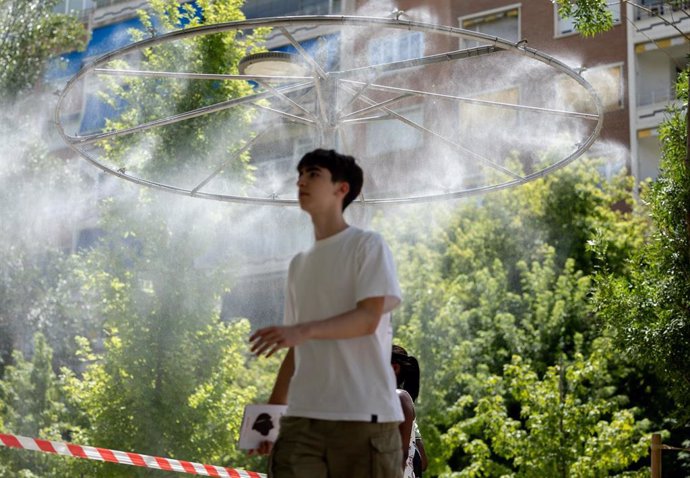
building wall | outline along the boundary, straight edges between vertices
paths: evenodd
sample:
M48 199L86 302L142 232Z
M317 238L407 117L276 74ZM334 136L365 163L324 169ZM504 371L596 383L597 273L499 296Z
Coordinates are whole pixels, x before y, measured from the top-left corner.
M659 170L659 162L661 155L661 146L658 140L658 127L667 116L667 107L675 101L675 82L677 73L687 65L688 42L680 32L687 36L690 32L690 18L686 13L670 7L667 3L659 1L646 1L648 12L629 6L634 23L629 33L629 48L635 85L631 99L632 122L630 134L633 139L634 165L633 171L639 180L657 177ZM683 8L690 9L690 2L681 2Z
M555 8L548 2L497 0L488 0L479 2L453 2L451 17L457 27L459 18L511 7L518 7L520 11L520 38L528 41L527 45L557 58L572 67L582 66L589 68L612 64L623 64L623 84L627 86L627 58L627 40L626 23L624 19L609 31L592 38L584 38L577 33L561 36L557 34ZM626 106L628 102L627 90L624 86L622 102L623 107L606 113L600 138L618 143L629 148L629 117ZM607 48L601 48L604 43Z

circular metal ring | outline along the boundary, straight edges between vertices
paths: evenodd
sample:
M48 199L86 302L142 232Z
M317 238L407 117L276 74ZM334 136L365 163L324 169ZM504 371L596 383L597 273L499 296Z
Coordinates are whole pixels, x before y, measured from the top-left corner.
M598 137L603 123L603 106L592 86L577 72L556 58L526 46L524 41L515 43L496 37L458 28L391 18L348 16L299 16L266 18L202 26L179 30L145 39L104 55L83 67L66 85L60 95L55 113L57 130L72 150L103 171L133 183L173 193L220 201L277 205L294 205L297 199L274 191L247 193L213 192L208 185L223 169L221 163L203 180L191 187L140 176L109 163L96 145L114 138L126 137L228 109L249 107L267 110L287 123L313 129L333 141L328 146L346 146L346 128L352 128L354 139L350 138L351 146L362 146L358 136L364 128L388 122L396 125L396 133L378 139L370 132L374 142L398 141L409 135L422 135L423 141L406 152L398 152L390 164L376 165L377 157L369 158L373 165L402 177L421 151L431 151L430 158L443 148L443 155L458 159L452 170L442 170L427 183L447 182L437 188L405 190L405 180L393 186L363 191L359 204L403 203L450 199L516 186L545 175L569 163L584 153ZM262 86L251 94L189 111L183 111L117 131L102 130L85 134L66 132L68 98L78 93L77 85L91 75L178 79L182 81L249 81ZM242 62L244 67L262 59L284 61L299 56L299 65L283 76L256 74L243 68L239 75L109 68L111 62L154 47L195 37L220 33L249 31L261 27L271 27L274 33L271 41L290 45L296 53L252 53ZM433 111L442 104L452 111L476 107L498 111L498 124L508 113L516 127L514 137L525 138L532 127L532 142L547 138L551 133L538 132L535 117L543 116L551 132L569 129L570 144L554 153L559 156L548 161L538 160L515 167L503 157L489 157L473 147L472 140L446 133L459 120L450 116L444 122ZM465 70L478 70L482 63L491 63L497 69L511 58L549 69L549 75L541 74L542 80L567 81L576 86L585 108L580 110L502 100L484 96L478 91L462 95L450 86L464 83L454 77L459 64ZM366 58L346 58L332 68L301 46L304 38L336 36L341 53L356 48L366 57L366 43L372 41L359 32L365 29L379 40L387 37L380 32L397 32L400 38L412 34L419 35L424 46L444 42L449 46L411 56L371 62ZM478 135L490 150L506 131L495 131L493 140L486 127L475 126ZM449 178L462 174L464 168L482 169L471 181L452 183ZM404 114L412 99L425 110L423 121ZM527 74L518 81L525 90L541 87ZM326 94L334 94L348 105L334 108ZM248 141L242 151L246 151L260 143L258 137ZM420 170L416 168L408 182L416 182ZM310 100L300 104L306 92L314 92ZM486 184L481 184L482 176L490 178ZM260 102L266 100L273 102L269 107ZM498 151L503 155L512 144ZM444 75L454 80L444 84ZM404 135L398 134L401 127L407 129ZM518 134L517 127L527 129ZM428 116L431 125L424 124Z

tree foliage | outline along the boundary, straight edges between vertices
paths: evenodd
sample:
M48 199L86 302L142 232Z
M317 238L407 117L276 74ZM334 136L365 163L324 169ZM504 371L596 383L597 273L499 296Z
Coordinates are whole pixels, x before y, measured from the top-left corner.
M564 18L573 18L575 28L579 33L585 37L590 37L602 32L610 29L613 25L613 17L612 13L608 8L608 4L607 0L553 0L558 6L558 14Z
M227 288L229 278L223 269L198 267L197 259L213 241L197 228L175 229L161 217L153 218L145 202L137 204L146 212L140 217L125 213L126 204L113 200L104 220L108 227L102 246L89 253L84 288L93 290L102 300L97 312L105 320L105 338L102 350L97 350L86 340L81 341L85 370L82 376L72 375L68 381L70 394L79 411L75 439L105 447L237 467L246 457L235 450L243 406L257 398L256 382L262 383L262 369L250 368L247 359L247 323L224 324L219 321L220 294ZM100 472L109 476L146 476L146 471L104 465ZM94 464L78 465L85 470L93 469Z
M83 289L101 298L97 313L104 320L104 344L82 339L83 375L72 374L67 380L69 395L75 406L75 440L105 447L234 467L264 466L261 459L250 458L235 448L244 405L258 399L259 391L275 362L261 363L249 361L246 338L249 333L247 322L220 323L221 295L230 288L234 276L229 264L222 263L223 228L229 226L227 209L194 207L187 199L162 197L148 190L135 190L126 186L100 204L100 220L103 238L87 256ZM112 90L103 97L119 108L119 114L108 126L120 128L179 110L183 111L245 94L248 86L235 83L159 83L134 80L125 84L111 83ZM226 125L227 116L205 116L148 134L156 141L143 152L156 160L143 166L167 175L192 172L198 160L230 147L229 136L213 136L210 131ZM252 39L217 35L191 40L180 45L146 50L140 60L153 70L178 70L180 60L187 71L226 72L235 67ZM200 1L194 6L166 0L151 2L152 10L139 13L144 26L167 30L242 19L239 0ZM103 464L81 463L74 465L80 473L108 476L149 476L150 472ZM108 145L105 152L115 161L125 160L121 155L132 138L124 138ZM234 112L227 113L239 122L246 121ZM245 167L241 160L236 170L242 174ZM145 33L132 31L135 40ZM137 167L127 162L128 169Z
M181 199L161 198L147 191L111 186L107 181L99 184L98 225L102 238L77 254L58 254L61 262L47 270L29 270L21 260L34 260L33 252L22 256L9 252L17 264L11 280L3 280L3 304L14 305L7 313L7 322L16 325L25 309L27 314L40 310L42 319L54 319L45 329L80 335L68 354L80 358L53 376L61 393L50 398L67 413L65 420L59 424L63 438L86 444L228 466L264 467L264 459L250 458L235 449L244 403L261 399L277 361L250 361L246 341L249 332L246 320L230 324L219 322L220 297L232 285L232 265L222 262L223 227L228 227L228 210L191 207ZM156 108L188 102L199 105L244 94L249 85L199 84L170 87L167 98L134 83L122 90L119 106L121 124L136 120L130 116L142 104L154 115ZM153 167L183 170L193 158L222 149L231 144L205 136L219 116L188 123L162 133L154 154L163 159ZM153 11L140 13L145 24L168 29L241 19L240 0L198 1L195 8L172 1L152 2ZM188 68L235 68L250 40L219 35L184 44L189 56L172 58L165 49L145 52L143 60L161 69L184 57ZM42 456L39 460L63 467L56 471L12 461L17 452L10 451L0 459L6 473L37 473L41 476L148 476L153 472L120 466ZM23 417L9 414L1 418L6 432L56 439L44 430L18 427ZM27 386L15 386L14 366L8 368L3 381L19 400L32 393ZM44 197L7 178L29 200ZM20 225L24 209L5 211ZM17 178L26 179L26 162L17 163ZM67 324L82 317L90 320L68 329ZM41 255L47 246L37 243L34 252ZM11 246L21 241L19 237L6 237ZM34 280L47 271L45 285ZM248 170L241 160L237 168L242 175ZM115 159L118 145L107 151ZM38 166L37 177L49 171ZM14 191L6 190L9 203Z
M21 94L33 88L43 73L46 61L58 52L82 49L86 46L88 35L84 26L76 17L63 14L58 14L53 11L59 0L2 0L1 6L4 13L0 22L0 93L6 100L13 101Z
M71 362L75 351L72 339L75 333L87 333L88 309L75 295L78 291L79 259L63 252L64 243L71 247L71 230L81 217L84 183L74 168L62 159L50 155L36 133L16 130L6 136L8 152L3 159L3 167L0 173L0 221L3 231L0 237L0 259L3 264L0 283L0 373L5 364L12 364L12 350L21 343L30 343L35 332L42 332L54 349L56 364L65 365ZM0 122L10 120L3 117Z
M602 177L597 161L585 161L511 191L494 194L477 203L465 202L426 221L399 219L388 224L406 301L396 319L396 339L419 358L423 374L418 416L431 461L429 473L445 476L567 476L593 476L639 468L638 459L647 453L641 441L645 414L626 401L634 392L625 384L638 378L639 371L613 350L599 328L589 297L592 290L592 275L603 259L587 248L587 241L596 236L609 247L606 260L618 271L626 271L625 251L639 246L649 223L633 207L630 178L622 175L609 182ZM548 441L547 454L537 448ZM416 212L429 217L429 207ZM583 471L590 465L596 472ZM430 222L438 226L428 231Z
M32 358L28 361L19 351L15 352L13 365L6 367L4 378L0 383L0 428L3 432L32 437L40 437L58 441L64 438L63 433L69 429L69 412L60 382L52 367L52 350L43 335L39 333L35 336ZM51 457L31 452L19 452L15 450L0 449L0 476L19 476L23 478L37 478L43 476L58 476L62 474L62 462Z
M690 209L690 177L686 160L686 131L685 112L687 108L688 74L684 73L679 80L676 92L683 105L671 107L669 117L659 129L662 153L659 178L651 184L644 195L655 227L643 246L630 250L628 274L618 275L605 268L597 277L598 289L595 298L599 313L613 332L619 346L637 360L653 364L676 399L676 411L681 424L690 420L690 243L688 216ZM602 254L606 254L606 246L595 241L593 247Z
M58 299L52 293L61 281L55 278L67 271L65 258L59 249L59 244L74 217L63 212L78 210L77 204L81 188L80 177L60 158L51 157L45 146L42 128L36 126L45 122L44 109L36 106L45 103L45 98L33 89L39 83L47 59L58 52L84 47L87 34L83 25L74 17L53 13L56 1L18 0L3 0L2 5L4 14L0 22L0 127L4 149L0 155L0 222L2 229L0 236L0 256L3 266L0 283L0 377L4 365L12 363L12 352L16 344L31 342L34 332L42 330L52 345L57 346L56 360L67 360L73 350L65 346L73 329L71 320L66 321L63 335L54 325L66 317L60 309L63 297ZM63 343L58 346L53 339Z
M152 174L158 179L183 178L189 185L201 179L200 172L207 174L221 164L225 165L225 179L240 183L252 179L252 169L248 164L250 155L245 151L230 163L227 158L237 155L249 139L245 125L253 119L254 113L252 109L228 108L221 111L192 118L166 126L158 127L136 135L120 138L103 144L110 159L127 170L141 174ZM100 96L116 113L106 121L106 129L121 129L248 95L253 91L250 83L242 81L198 80L128 78L123 81L119 79L111 79ZM266 28L257 28L250 35L240 31L199 35L154 46L143 50L141 58L137 58L135 67L158 71L182 71L212 74L237 74L239 62L248 50L257 51L267 32ZM244 19L241 0L201 1L181 5L176 0L153 0L150 11L140 11L140 18L145 30L132 30L133 40L142 40L151 32L164 32ZM117 60L110 66L127 68L128 64L126 60ZM132 144L140 146L133 153Z
M591 355L586 357L576 352L571 360L562 360L560 364L549 367L543 375L537 374L520 356L514 356L504 368L503 374L484 377L483 385L485 389L479 401L470 395L459 398L454 412L463 417L466 408L473 408L473 416L457 421L442 437L448 459L459 447L466 453L467 465L461 471L449 475L461 477L508 475L518 477L534 477L538 476L587 477L609 476L611 472L622 471L647 453L648 441L644 434L646 422L636 422L634 409L624 409L628 397L616 397L607 362L613 359L614 349L598 339ZM644 470L629 475L647 476L648 472Z

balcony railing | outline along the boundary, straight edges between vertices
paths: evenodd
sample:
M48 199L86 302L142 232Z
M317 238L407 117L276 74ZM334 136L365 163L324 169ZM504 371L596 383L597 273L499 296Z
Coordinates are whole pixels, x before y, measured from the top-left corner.
M638 91L637 98L637 106L644 106L662 103L668 103L676 99L675 91L674 87L670 86L665 88L659 88L648 91Z
M635 7L635 16L636 20L640 20L661 15L669 14L690 8L690 1L686 2L685 1L679 2L667 2L659 0L639 0L638 4L644 8Z
M130 1L131 0L93 0L97 8L102 8L111 6Z
M95 2L91 0L61 0L55 5L54 10L56 13L77 14L81 14L81 12L88 11L95 7Z
M280 2L267 0L247 0L242 9L247 18L299 15L317 15L336 14L341 12L342 4L342 0L281 0Z

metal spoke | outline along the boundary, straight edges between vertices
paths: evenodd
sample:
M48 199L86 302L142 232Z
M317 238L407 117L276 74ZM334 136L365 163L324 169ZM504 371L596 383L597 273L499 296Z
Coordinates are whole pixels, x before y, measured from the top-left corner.
M309 111L274 87L262 81L258 81L259 84L270 91L276 96L284 100L293 106L297 108L310 118L312 121L316 121L316 117Z
M193 196L203 187L215 177L223 171L227 166L255 144L258 140L268 129L268 127L258 133L240 149L228 159L220 164L209 176L199 183L196 187L191 190L191 195Z
M342 112L346 109L358 99L360 95L364 93L364 92L369 86L372 82L372 80L369 80L358 90L356 94L352 96L344 106L336 113L336 117L341 117Z
M450 100L454 100L470 104L509 109L521 111L526 111L578 118L594 121L599 121L599 115L595 114L570 111L560 110L508 103L498 102L486 100L481 100L459 96L428 92L417 90L374 84L368 84L368 88L381 91L401 93L406 93L418 96L425 96ZM362 85L366 83L353 80L349 80L341 79L340 81L355 85Z
M98 168L110 174L140 185L163 191L187 196L191 196L191 191L186 189L133 176L115 170L104 165L89 153L82 150L77 150L85 159ZM263 198L255 197L197 192L195 197L227 202L251 204L276 205L289 206L296 204L297 200L282 199L272 196Z
M328 75L323 69L316 61L302 46L289 32L285 27L280 27L280 29L284 35L293 46L304 58L309 64L313 66L319 77L323 79Z
M465 58L474 58L485 55L494 53L501 50L492 45L458 50L435 54L413 59L404 60L344 70L336 72L332 72L331 75L339 77L363 73L376 72L386 72L443 62L452 61Z
M366 113L375 109L381 109L382 106L388 106L401 100L407 98L415 96L414 94L406 94L387 100L365 108L356 111L342 117L341 119L345 119L360 115L361 114Z
M319 112L320 120L324 123L328 123L328 118L326 113L327 107L325 101L324 94L321 81L315 81L315 89L316 93L317 101L319 105Z
M435 137L449 145L466 153L495 169L517 180L523 180L523 177L496 163L484 157L477 153L466 148L443 136L385 107L379 107L379 108L400 121L418 130ZM363 95L360 97L366 102L373 106L377 102ZM351 88L344 86L346 89L351 90Z
M263 105L259 103L253 103L252 106L264 110L269 111L276 114L292 120L298 122L309 125L316 125L317 121L305 118L282 111Z
M349 125L357 124L368 123L376 121L391 119L391 116L387 114L382 114L382 115L366 117L347 120L342 121L340 124L344 124Z
M187 72L177 72L161 71L96 68L93 73L104 75L114 76L135 77L170 78L183 79L220 80L273 81L286 81L307 80L314 78L310 76L282 76L260 75L246 75L214 74Z
M153 128L172 124L199 116L224 110L249 103L253 105L254 101L272 96L270 92L264 92L240 98L236 98L223 102L199 108L183 113L152 121L136 126L120 130L85 136L66 136L73 144L88 144L114 137L124 136L143 131ZM311 85L312 82L284 87L283 91L296 91Z

